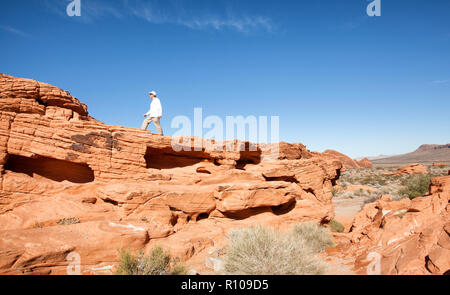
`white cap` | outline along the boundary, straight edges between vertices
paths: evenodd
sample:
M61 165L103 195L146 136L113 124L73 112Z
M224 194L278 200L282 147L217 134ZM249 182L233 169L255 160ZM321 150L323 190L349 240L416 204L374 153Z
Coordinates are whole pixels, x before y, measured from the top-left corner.
M151 92L148 93L150 94L154 94L152 95L157 96L155 91L151 91Z

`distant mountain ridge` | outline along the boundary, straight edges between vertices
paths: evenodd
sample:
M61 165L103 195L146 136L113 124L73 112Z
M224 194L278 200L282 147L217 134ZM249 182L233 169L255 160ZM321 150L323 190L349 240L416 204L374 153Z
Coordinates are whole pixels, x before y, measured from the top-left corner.
M420 152L436 150L441 150L446 148L450 148L450 144L441 145L431 144L423 144L425 145L421 145L415 152Z
M450 143L442 145L432 144L426 144L422 145L417 149L413 152L379 159L374 159L371 161L375 164L405 164L412 163L431 164L435 162L444 162L450 164Z

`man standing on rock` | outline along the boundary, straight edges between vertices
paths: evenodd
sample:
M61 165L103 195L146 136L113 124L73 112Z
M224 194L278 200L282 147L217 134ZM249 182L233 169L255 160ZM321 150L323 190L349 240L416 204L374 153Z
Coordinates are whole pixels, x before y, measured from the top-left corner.
M147 118L143 121L141 128L142 130L146 130L149 124L152 122L154 123L159 135L163 135L163 132L160 124L160 120L162 116L162 108L161 103L158 97L157 96L155 91L153 91L149 93L150 97L152 100L150 108L150 110L143 116Z

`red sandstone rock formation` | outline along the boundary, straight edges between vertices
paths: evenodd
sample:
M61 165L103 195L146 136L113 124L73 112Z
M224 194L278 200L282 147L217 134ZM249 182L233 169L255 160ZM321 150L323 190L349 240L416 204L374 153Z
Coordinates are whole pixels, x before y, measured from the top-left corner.
M413 163L415 164L411 164L398 168L397 171L393 172L384 173L384 175L394 175L413 174L426 174L429 172L428 171L427 167L417 163Z
M332 150L327 150L322 153L323 154L317 153L314 154L316 155L320 155L324 157L324 158L337 160L341 162L342 162L344 170L345 169L350 169L369 168L373 168L373 166L371 162L366 158L365 158L360 161L354 160L349 157L346 155L336 151Z
M315 156L301 144L280 143L278 158L269 158L272 145L258 145L235 141L225 143L186 137L181 145L183 149L177 152L172 147L172 138L158 136L138 129L107 125L89 116L86 106L65 91L53 86L28 79L22 79L0 74L0 274L66 274L68 254L74 252L80 254L82 274L111 273L117 259L117 250L121 247L149 250L154 243L169 247L173 255L185 260L194 259L209 247L223 245L226 233L231 229L258 223L281 227L304 220L324 221L331 220L334 214L331 189L340 174L342 166L340 162ZM62 225L64 220L72 220L72 224ZM234 144L232 149L224 148Z
M449 165L446 163L433 163L432 166L437 167L444 167Z
M439 274L450 273L450 176L432 178L429 195L410 200L406 199L395 201L385 195L375 203L367 204L361 212L355 217L350 234L340 235L340 249L344 257L355 257L355 269L358 274L374 274L379 273L388 275L397 274L403 275L414 274Z
M369 159L365 158L359 161L358 162L360 167L363 168L373 168L373 164L372 163Z
M351 169L360 168L360 166L358 162L343 154L333 150L327 150L322 153L323 156L331 159L335 159L341 161L345 169Z

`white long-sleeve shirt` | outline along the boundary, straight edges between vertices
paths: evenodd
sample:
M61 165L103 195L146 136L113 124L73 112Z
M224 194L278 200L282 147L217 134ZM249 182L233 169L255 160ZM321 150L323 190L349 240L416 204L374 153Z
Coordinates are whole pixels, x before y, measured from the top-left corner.
M153 117L162 117L162 107L159 98L155 97L152 101L150 106L150 110L146 113L146 116Z

